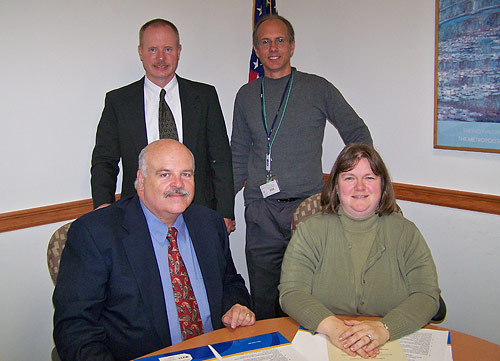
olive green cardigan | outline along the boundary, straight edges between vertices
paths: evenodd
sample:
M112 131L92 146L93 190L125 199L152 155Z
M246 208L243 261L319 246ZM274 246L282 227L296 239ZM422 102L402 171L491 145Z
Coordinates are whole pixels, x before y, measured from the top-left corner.
M381 316L381 321L385 323L390 331L392 341L423 327L435 315L439 306L439 291L436 269L431 253L421 234L414 224L398 214L379 217L375 239L361 273L361 285L355 285L353 263L349 248L349 241L345 236L340 216L320 213L311 216L299 224L288 246L283 261L279 288L281 307L285 312L310 331L315 332L320 322L327 317L335 314Z

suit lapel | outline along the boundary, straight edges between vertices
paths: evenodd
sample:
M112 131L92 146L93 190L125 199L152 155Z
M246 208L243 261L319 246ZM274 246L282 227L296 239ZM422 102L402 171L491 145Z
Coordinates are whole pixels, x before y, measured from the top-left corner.
M197 141L199 129L199 122L201 107L199 100L199 96L195 89L190 85L188 81L178 76L177 76L179 87L179 91L182 113L183 142L189 149L195 149Z
M220 277L217 259L219 250L216 238L218 233L213 229L206 229L204 225L200 222L199 217L196 212L192 212L192 205L183 214L184 220L188 229L190 237L192 241L203 278L208 299L211 315L213 325L216 330L220 326L221 312L221 299L223 291L221 287Z
M132 270L135 276L142 297L146 306L146 310L163 344L171 344L168 322L161 280L151 239L147 225L137 196L127 205L123 226L130 234L122 240L124 248Z

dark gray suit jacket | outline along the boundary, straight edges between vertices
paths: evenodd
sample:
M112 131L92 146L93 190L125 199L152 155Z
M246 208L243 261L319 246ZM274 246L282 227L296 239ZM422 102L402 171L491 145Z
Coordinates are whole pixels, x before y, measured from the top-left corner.
M170 345L171 341L160 275L146 220L137 195L119 201L108 207L88 213L74 222L69 230L67 243L62 255L58 277L53 299L55 308L54 319L54 340L62 360L129 360ZM214 330L223 327L221 320L223 314L235 304L250 305L249 295L241 276L236 272L230 252L227 232L222 217L214 211L198 205L191 205L183 214L196 254L206 288Z
M213 86L184 79L177 75L182 110L183 134L183 142L195 156L195 194L194 203L206 206L217 211L225 218L234 219L234 192L231 153L225 123L216 91ZM134 183L138 166L138 155L147 144L147 138L144 108L144 78L138 81L126 86L109 92L106 96L104 109L97 129L95 146L92 155L91 178L92 197L95 207L105 203L111 203L115 200L116 184L120 158L122 162L123 181L122 186L122 198L135 194Z

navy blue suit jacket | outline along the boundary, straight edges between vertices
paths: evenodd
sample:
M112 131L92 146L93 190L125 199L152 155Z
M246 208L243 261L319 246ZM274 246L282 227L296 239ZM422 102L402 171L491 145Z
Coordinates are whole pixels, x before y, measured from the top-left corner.
M61 260L57 282L53 297L55 309L54 318L54 340L62 360L129 360L170 345L171 341L160 275L146 221L137 196L118 201L110 206L84 215L72 224ZM227 232L222 217L213 210L193 204L183 214L198 260L206 288L214 330L223 327L221 320L223 314L236 303L250 306L249 295L241 276L236 273L229 247Z
M195 194L194 203L214 209L226 218L234 219L234 191L231 153L225 124L216 89L210 85L192 81L177 76L182 112L183 144L190 149L195 158ZM96 141L92 156L91 179L92 196L95 207L114 202L119 163L121 159L123 176L121 197L126 197L136 194L134 183L138 166L138 154L148 144L144 108L144 77L138 81L107 93L103 112L96 133Z

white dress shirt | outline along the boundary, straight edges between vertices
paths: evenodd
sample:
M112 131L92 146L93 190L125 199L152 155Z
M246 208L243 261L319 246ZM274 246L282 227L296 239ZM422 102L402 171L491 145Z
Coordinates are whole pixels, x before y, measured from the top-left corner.
M145 118L148 144L159 139L159 128L158 124L159 110L159 97L161 88L145 77L144 90ZM173 114L176 125L179 141L179 142L183 143L182 118L182 114L178 82L175 75L172 79L164 88L166 92L165 99Z

